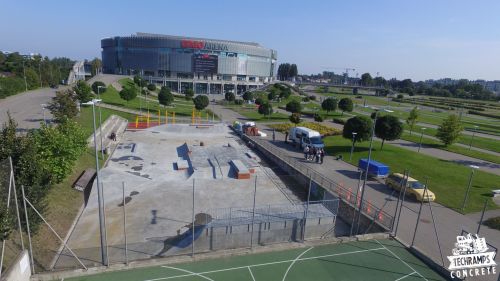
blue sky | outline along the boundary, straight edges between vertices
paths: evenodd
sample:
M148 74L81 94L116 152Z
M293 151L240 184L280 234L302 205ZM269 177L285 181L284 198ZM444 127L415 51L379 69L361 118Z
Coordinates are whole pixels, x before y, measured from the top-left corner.
M500 1L444 1L439 0L399 1L316 1L312 0L294 1L262 1L258 0L236 1L146 1L111 1L106 0L64 1L47 0L43 1L1 0L0 5L0 50L27 52L39 52L50 57L65 56L75 59L100 57L100 39L117 35L129 35L138 31L155 33L258 42L264 46L278 50L279 61L297 63L300 73L317 73L325 70L341 72L338 68L351 67L356 69L353 75L369 72L374 76L378 73L387 78L410 78L414 80L449 77L458 78L500 80Z

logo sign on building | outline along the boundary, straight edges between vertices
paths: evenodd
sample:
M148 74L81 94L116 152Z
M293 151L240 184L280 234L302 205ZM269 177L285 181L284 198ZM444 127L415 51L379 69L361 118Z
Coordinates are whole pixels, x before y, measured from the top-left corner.
M218 50L225 51L229 50L227 45L222 43L208 42L193 40L182 40L181 43L181 47L184 48L200 49L209 50Z
M485 239L470 233L464 236L457 236L457 242L455 243L455 247L452 251L453 255L447 257L450 262L449 267L451 278L458 278L477 277L491 275L496 275L496 265L495 258L496 252L492 251L488 251L488 246Z

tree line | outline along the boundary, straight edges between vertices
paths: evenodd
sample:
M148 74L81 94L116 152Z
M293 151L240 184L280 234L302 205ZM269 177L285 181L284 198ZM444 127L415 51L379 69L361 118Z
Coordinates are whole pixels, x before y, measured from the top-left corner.
M297 76L298 74L297 64L284 63L282 64L280 64L277 71L277 76L279 80L284 81L288 80Z
M27 90L31 90L42 87L54 86L60 84L63 80L67 78L74 62L68 58L63 57L50 59L46 56L36 55L31 58L25 57L16 52L6 55L0 52L0 99Z

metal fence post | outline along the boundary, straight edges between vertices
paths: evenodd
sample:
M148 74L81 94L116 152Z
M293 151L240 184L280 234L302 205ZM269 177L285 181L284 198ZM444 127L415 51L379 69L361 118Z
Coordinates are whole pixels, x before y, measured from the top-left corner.
M25 198L24 186L22 185L21 184L21 189L22 193L23 203L25 215L27 229L28 235L29 248L30 258L32 270L32 274L35 274L35 268L34 264L32 246L31 235L30 230L29 221Z
M194 257L194 247L195 223L195 180L193 177L192 194L192 234L192 257Z
M251 234L250 241L251 239L250 244L251 249L253 249L253 239L254 227L255 211L256 197L257 179L257 175L255 176L254 191L253 205L252 216Z
M16 210L16 212L18 223L19 232L21 244L23 250L25 249L24 244L22 232L20 216L19 211L19 209L17 197L17 193L14 175L12 162L12 158L10 156L9 159L11 170L11 177L14 199Z
M125 203L126 205L125 196L125 184L126 183L122 182L122 191L123 217L124 238L125 248L125 262L128 266L128 248L127 239L126 220L126 212Z
M428 202L430 211L432 220L433 221L433 225L435 234L437 241L438 247L440 254L440 256L442 263L443 268L445 266L444 261L440 244L439 236L438 234L436 225L435 220L433 215L432 206L431 202L429 200ZM428 183L428 182L427 178L426 181L426 187ZM424 190L424 198L426 194Z
M410 247L413 247L417 232L420 219L422 209L423 205L423 197L420 205L418 214L417 219L413 236L412 241ZM427 182L428 178L427 178L425 183L423 196L425 199L425 195L427 194Z
M478 226L476 233L476 235L478 235L483 221L485 211L488 203L488 199L485 199L485 200L481 216Z
M308 212L310 200L311 191L312 183L312 179L310 176L309 180L309 184L307 200L305 211L303 224L302 239L304 242L305 238L306 227Z
M397 232L399 224L401 213L404 206L405 196L407 188L407 181L409 177L410 173L409 169L405 177L404 177L402 182L404 185L403 193L401 197L401 205L399 209L398 218L396 223L396 227L394 232L394 236L397 236Z
M397 203L396 205L394 214L393 219L390 230L391 234L393 233L394 226L398 210L400 201L402 194L401 189L402 191L402 184L406 176L407 172L406 168L404 172L403 178L400 183L400 191L398 196Z

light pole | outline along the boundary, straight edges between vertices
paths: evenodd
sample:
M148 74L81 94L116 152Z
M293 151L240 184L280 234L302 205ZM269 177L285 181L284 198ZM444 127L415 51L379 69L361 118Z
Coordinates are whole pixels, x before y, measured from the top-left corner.
M45 110L47 106L47 104L40 104L40 106L42 107L42 111L44 123L46 126L47 124L45 112Z
M352 159L353 151L354 151L355 137L357 134L356 132L352 132L352 145L350 155L349 161L353 160Z
M100 89L105 87L101 86L98 86L97 89L98 99L99 103L98 107L99 111L99 118L100 142L100 146L102 161L104 161L103 147L102 132L102 119L100 103L101 99L100 98Z
M101 257L103 265L107 265L108 258L107 251L106 234L106 230L104 220L104 211L103 192L102 187L100 184L100 173L98 156L96 140L96 131L95 104L99 100L93 100L82 104L88 105L92 105L93 117L93 126L94 130L93 134L94 142L95 153L96 173L96 180L98 195L99 224L100 228Z
M461 212L463 212L466 206L470 190L472 182L473 174L474 176L474 171L477 169L479 169L479 167L474 165L469 165L469 166L471 169L471 173L469 177L468 185L464 198L463 203L461 208Z
M423 127L421 129L421 134L419 143L418 152L420 152L422 142L423 134L426 129L427 128Z
M479 126L475 125L474 128L472 136L469 144L469 148L468 149L470 150L472 145L473 139L476 131L478 127Z

